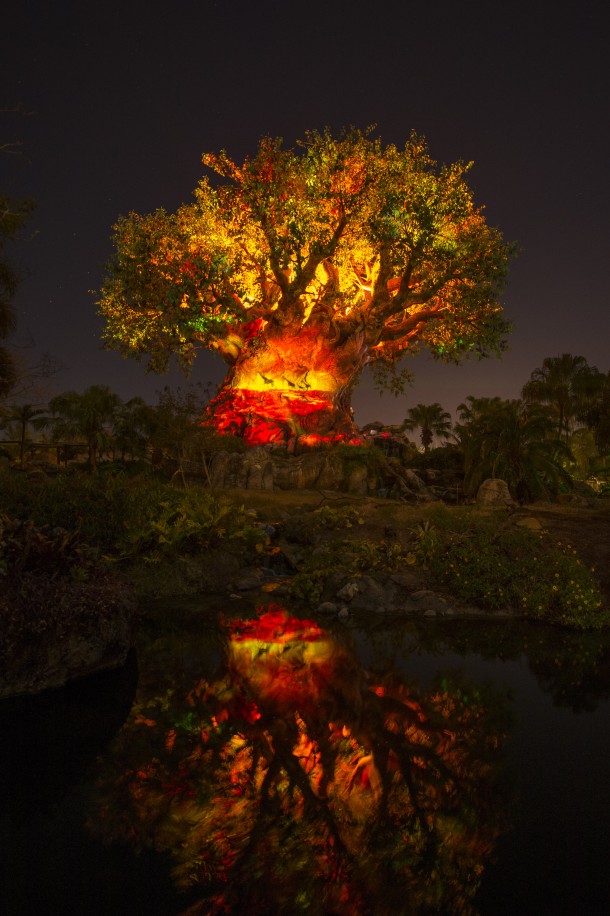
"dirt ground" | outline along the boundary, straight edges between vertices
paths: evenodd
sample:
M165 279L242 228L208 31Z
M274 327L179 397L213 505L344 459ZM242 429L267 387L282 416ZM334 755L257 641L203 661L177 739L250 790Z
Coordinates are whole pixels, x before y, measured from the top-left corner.
M364 525L352 529L353 536L373 540L396 539L406 544L419 524L425 521L439 504L408 505L397 501L365 497L352 497L337 492L300 490L290 491L263 491L234 490L225 492L235 501L255 510L260 520L271 523L291 517L308 514L324 504L336 508L349 505L355 506L364 519ZM506 510L506 521L517 523L520 519L533 518L557 541L572 545L586 564L594 568L607 600L610 605L610 504L604 503L597 508L541 503Z

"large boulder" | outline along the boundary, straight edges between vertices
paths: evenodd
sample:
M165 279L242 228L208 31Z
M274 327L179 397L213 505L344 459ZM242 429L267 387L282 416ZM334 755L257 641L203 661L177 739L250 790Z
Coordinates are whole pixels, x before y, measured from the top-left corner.
M501 479L491 478L486 480L481 484L477 493L476 500L477 504L486 507L509 507L514 505L514 501L510 493L507 483Z
M33 576L23 578L19 591L5 593L0 600L0 698L32 694L64 686L68 681L95 673L120 667L124 664L132 644L135 605L125 587L109 576L98 576L93 581L73 582Z

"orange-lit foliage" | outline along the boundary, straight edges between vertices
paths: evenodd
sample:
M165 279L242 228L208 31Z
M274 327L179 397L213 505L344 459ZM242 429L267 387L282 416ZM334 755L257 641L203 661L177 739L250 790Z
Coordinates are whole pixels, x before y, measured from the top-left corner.
M202 179L193 202L171 215L162 210L144 217L133 214L118 221L115 232L117 254L99 304L107 323L106 342L127 355L150 355L152 369L163 369L172 353L188 366L201 346L218 351L231 367L219 399L210 406L207 421L254 441L287 441L302 434L334 439L353 436L349 406L351 390L367 363L393 370L401 356L424 345L439 359L457 361L467 354L484 355L501 350L507 326L500 316L498 297L510 252L498 231L488 226L466 183L467 164L437 167L420 138L412 135L401 150L353 129L336 139L329 133L308 133L299 151L284 149L280 140L263 139L255 156L239 166L225 154L204 156L204 163L225 181L218 186ZM233 422L245 402L256 418ZM298 411L306 400L319 403L308 412Z
M213 682L200 681L180 705L175 694L136 707L115 750L117 770L108 773L95 827L107 836L169 850L176 861L175 878L181 886L196 886L204 899L191 913L337 912L343 914L370 912L473 912L470 903L501 826L497 799L493 810L487 801L500 739L497 711L474 687L464 691L447 684L425 696L393 675L370 683L349 648L311 621L290 617L281 606L261 607L258 619L228 625L227 674ZM122 754L139 741L140 759L125 767Z

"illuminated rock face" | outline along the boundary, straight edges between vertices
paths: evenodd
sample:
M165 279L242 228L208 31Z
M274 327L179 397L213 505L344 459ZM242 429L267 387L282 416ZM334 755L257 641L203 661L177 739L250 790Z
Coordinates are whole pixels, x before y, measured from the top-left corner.
M330 342L327 331L307 329L296 335L289 334L270 337L255 333L240 353L219 393L209 406L204 422L222 433L240 436L253 445L264 443L314 445L324 442L343 442L358 439L351 415L350 398L352 387L366 362L366 348L361 340L351 339L342 345Z

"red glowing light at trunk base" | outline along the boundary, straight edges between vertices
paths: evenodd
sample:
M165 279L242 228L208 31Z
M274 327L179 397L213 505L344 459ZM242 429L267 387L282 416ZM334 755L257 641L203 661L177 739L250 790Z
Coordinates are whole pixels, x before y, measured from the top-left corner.
M349 413L339 411L329 397L329 393L320 391L294 392L287 390L262 391L242 388L224 388L208 407L208 418L203 421L203 425L211 425L219 433L241 437L251 445L275 444L284 445L294 442L309 446L340 443L360 444L361 440L357 437Z

